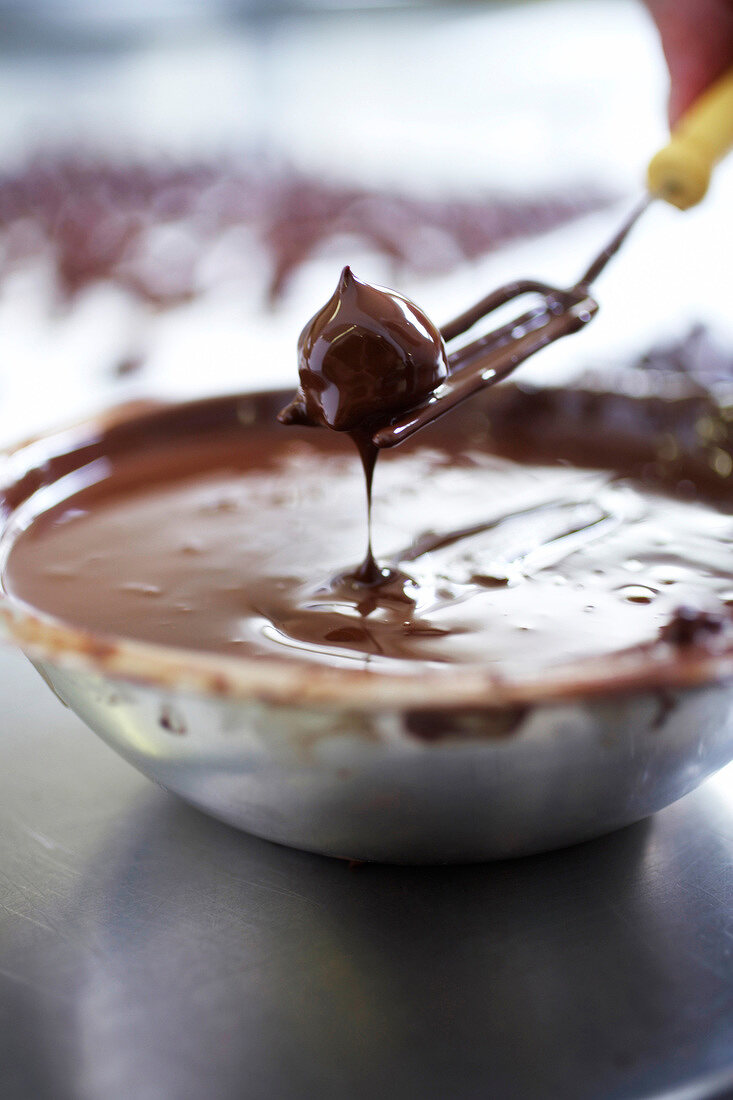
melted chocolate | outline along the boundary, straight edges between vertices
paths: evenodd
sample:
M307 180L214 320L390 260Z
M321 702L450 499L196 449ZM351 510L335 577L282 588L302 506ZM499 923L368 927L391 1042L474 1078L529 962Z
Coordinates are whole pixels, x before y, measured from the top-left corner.
M345 266L334 294L305 326L298 341L300 387L293 401L277 417L282 423L322 426L349 433L356 445L362 461L366 486L368 539L366 557L351 578L368 585L389 584L394 579L391 571L379 567L373 557L371 534L372 484L378 450L371 438L373 428L386 418L419 404L445 380L448 370L445 348L441 334L420 308L400 294L361 281Z
M345 266L334 294L305 326L298 341L300 387L295 399L280 415L281 422L320 425L339 431L368 433L372 426L422 401L446 379L449 370L442 335L420 308L400 294L359 280Z
M483 667L505 675L531 675L558 663L656 644L660 630L686 606L721 624L719 633L698 629L683 645L731 644L727 606L733 602L733 528L727 479L709 465L670 460L668 479L648 470L655 453L655 403L613 396L614 417L602 423L578 393L531 394L509 386L458 410L380 462L374 533L381 556L399 578L372 588L343 576L343 565L359 560L363 528L362 471L343 434L281 427L268 421L279 395L237 401L221 399L159 414L82 447L75 459L44 460L15 487L6 505L17 504L64 473L66 496L14 534L2 580L12 598L91 631L213 652L325 664L393 674L420 669L437 675L458 665ZM666 401L666 414L682 439L701 406ZM506 430L506 448L497 442L496 427L521 422L525 435ZM554 402L556 432L546 433L545 409ZM675 488L681 477L695 486L696 499ZM84 486L92 471L102 480Z

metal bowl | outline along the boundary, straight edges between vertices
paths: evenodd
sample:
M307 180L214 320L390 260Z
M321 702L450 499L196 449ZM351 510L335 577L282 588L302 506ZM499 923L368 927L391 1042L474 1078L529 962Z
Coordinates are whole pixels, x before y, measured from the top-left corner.
M94 635L31 611L2 593L0 619L5 635L20 646L59 698L136 768L194 805L231 824L283 844L350 859L411 863L464 862L523 855L586 840L638 820L675 801L733 758L733 653L729 648L713 653L695 648L669 653L646 652L578 661L533 678L506 680L482 671L456 669L447 700L444 680L426 676L382 677L363 672L303 666L280 659L251 661ZM14 526L67 476L108 454L144 447L163 436L237 421L244 426L272 413L286 395L273 393L222 397L165 408L123 408L81 426L25 444L7 457L1 487L3 565Z

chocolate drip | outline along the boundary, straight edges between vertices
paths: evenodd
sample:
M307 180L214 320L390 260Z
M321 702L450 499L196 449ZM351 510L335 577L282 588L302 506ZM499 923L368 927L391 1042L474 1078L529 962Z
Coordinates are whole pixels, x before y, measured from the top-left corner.
M372 441L373 428L387 415L393 415L420 402L443 382L449 370L442 336L421 309L400 294L359 281L346 266L332 297L304 328L298 342L300 387L293 401L278 415L282 423L328 427L349 434L359 451L365 475L367 503L367 549L365 558L352 577L365 585L389 584L394 578L388 569L381 569L373 557L371 531L372 484L378 449Z
M378 452L368 432L353 431L349 433L359 452L364 473L367 505L367 550L363 561L353 574L353 579L367 586L377 585L385 579L383 574L373 555L372 538L372 500L373 478Z

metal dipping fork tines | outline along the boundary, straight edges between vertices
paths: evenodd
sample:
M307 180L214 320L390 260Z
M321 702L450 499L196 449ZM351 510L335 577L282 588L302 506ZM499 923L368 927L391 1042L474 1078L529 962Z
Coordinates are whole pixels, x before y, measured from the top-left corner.
M675 128L669 143L652 158L647 173L647 193L624 224L572 288L563 290L527 278L504 285L440 329L444 340L448 345L495 310L527 294L539 295L541 302L509 322L448 354L448 378L414 409L374 431L372 441L379 449L395 446L473 394L504 379L525 360L549 344L586 326L599 308L589 289L621 246L634 225L655 198L661 198L683 210L698 203L706 193L713 166L733 147L733 68L712 85L685 114Z
M376 431L371 438L377 447L386 448L399 444L433 420L482 389L504 379L529 357L547 345L584 327L599 309L585 285L563 290L529 279L509 283L493 292L473 308L440 329L446 344L468 331L479 320L511 301L531 293L541 296L541 303L501 326L448 354L449 375L447 379L416 408Z
M568 289L561 289L530 279L513 281L498 289L440 329L447 345L497 309L528 294L539 295L541 302L511 321L448 354L449 374L445 382L435 390L416 408L376 431L371 439L380 449L394 446L478 391L504 379L528 358L549 344L584 327L598 311L598 304L591 295L589 287L620 247L638 219L652 200L647 195L576 284Z

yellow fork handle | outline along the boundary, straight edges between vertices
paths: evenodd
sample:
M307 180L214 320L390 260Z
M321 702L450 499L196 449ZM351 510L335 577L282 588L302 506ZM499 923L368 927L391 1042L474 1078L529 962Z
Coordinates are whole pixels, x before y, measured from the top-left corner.
M676 125L668 144L653 157L648 167L647 186L651 195L664 199L680 209L686 209L697 204L706 194L714 165L733 148L733 67L702 94Z

